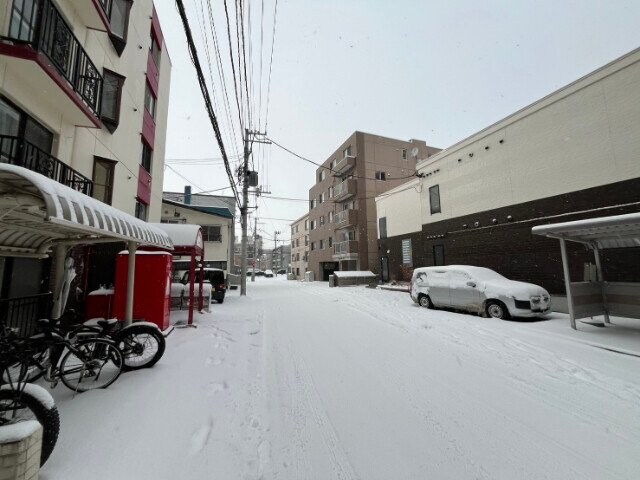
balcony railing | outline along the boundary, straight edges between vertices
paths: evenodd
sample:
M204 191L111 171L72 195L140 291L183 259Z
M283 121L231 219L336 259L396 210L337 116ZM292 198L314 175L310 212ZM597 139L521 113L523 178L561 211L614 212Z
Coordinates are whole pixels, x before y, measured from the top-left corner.
M20 166L41 174L73 189L90 196L92 195L93 182L86 177L48 153L25 140L19 137L0 135L0 163L5 163Z
M51 292L42 294L6 299L0 299L0 326L4 326L15 329L20 337L27 337L34 334L36 329L36 321L41 318L49 318L51 312L52 300Z
M353 225L357 223L357 210L353 209L345 210L339 212L335 214L334 218L334 222L337 228L339 228L350 225Z
M100 106L103 78L51 0L35 0L33 9L37 13L30 16L13 14L9 28L9 35L2 39L18 43L26 43L36 50L44 54L55 68L65 79L96 116L100 116ZM110 1L100 0L107 5Z
M352 156L346 156L337 163L333 169L333 176L339 176L343 174L348 171L355 166L356 157Z
M340 199L344 199L349 197L355 195L356 191L356 181L353 179L348 179L343 181L334 187L333 193L333 197L335 200Z
M345 255L353 253L357 253L358 247L358 241L344 241L334 244L334 255Z

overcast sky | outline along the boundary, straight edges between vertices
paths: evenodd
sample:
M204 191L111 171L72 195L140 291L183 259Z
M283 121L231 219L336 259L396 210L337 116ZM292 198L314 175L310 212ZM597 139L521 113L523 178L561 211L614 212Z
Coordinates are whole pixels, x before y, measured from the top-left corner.
M267 131L275 141L312 160L322 162L355 130L403 139L420 138L443 149L639 46L640 42L640 2L636 0L408 0L278 0ZM167 159L212 159L220 156L188 55L185 37L174 0L155 0L173 67L166 150ZM232 155L242 151L228 49L226 22L222 0L210 0L227 81L227 94L232 105L233 130L223 108L224 95L216 68L212 35L205 34L210 28L204 0L184 0L201 58L207 73L206 36L214 74L212 85L227 152ZM306 199L316 168L271 145L254 154L254 166L259 172L261 184L267 185L273 196ZM265 129L268 70L273 24L274 0L264 0L265 13L261 32L261 1L245 0L245 18L252 17L252 61L247 60L253 79L252 107L254 120L261 105L261 120L250 127ZM174 170L165 167L164 190L181 191L187 180L198 191L226 187L229 182L219 159L196 164L168 163ZM290 222L270 219L296 219L308 210L305 202L262 198L258 204L262 232L268 239L276 229L287 233ZM260 83L260 38L262 33L262 75ZM232 28L234 2L229 0Z

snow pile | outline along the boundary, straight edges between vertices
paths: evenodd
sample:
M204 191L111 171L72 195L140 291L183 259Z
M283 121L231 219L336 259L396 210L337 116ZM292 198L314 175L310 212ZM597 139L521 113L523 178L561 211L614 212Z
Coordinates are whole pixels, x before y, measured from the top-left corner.
M366 277L376 277L376 275L370 271L336 271L332 274L338 277L359 277L357 278Z
M40 423L35 420L29 420L3 426L0 426L0 444L15 443L27 438L41 428Z

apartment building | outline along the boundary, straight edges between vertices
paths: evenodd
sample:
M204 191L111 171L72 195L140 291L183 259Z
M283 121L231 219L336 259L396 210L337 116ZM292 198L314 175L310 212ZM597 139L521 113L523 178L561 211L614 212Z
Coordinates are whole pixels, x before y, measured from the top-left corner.
M218 268L227 271L233 260L234 218L230 211L225 207L198 206L176 202L164 199L162 203L162 211L161 222L176 224L194 224L202 226L205 256L204 254L205 267ZM174 258L174 262L184 260L179 258Z
M151 0L7 0L0 3L0 163L27 169L141 220L155 222L160 220L171 65L158 16ZM11 278L13 287L4 281L0 298L38 294L48 290L49 263L17 256L0 261L0 278ZM124 244L118 243L76 248L73 252L83 291L113 279L113 256Z
M489 267L510 278L540 284L552 293L562 293L565 289L561 259L556 240L531 234L532 226L640 211L640 48L627 54L421 162L417 166L421 176L376 198L379 230L379 261L384 267L383 278L399 279L407 268L436 265L463 264ZM604 278L611 281L640 281L640 252L639 248L603 250ZM594 256L585 245L568 242L572 279L584 279Z
M304 215L291 224L291 271L298 280L304 279L304 275L308 267L309 241L309 214L305 213Z
M309 191L309 256L308 269L314 272L316 280L328 280L329 275L337 270L369 270L379 273L375 197L397 186L415 175L416 164L419 159L425 159L438 152L437 148L431 147L421 140L404 141L356 131L339 146L316 171L315 184Z
M291 245L281 245L271 250L270 259L267 261L270 261L270 268L273 270L274 274L281 270L285 270L289 274L291 267Z

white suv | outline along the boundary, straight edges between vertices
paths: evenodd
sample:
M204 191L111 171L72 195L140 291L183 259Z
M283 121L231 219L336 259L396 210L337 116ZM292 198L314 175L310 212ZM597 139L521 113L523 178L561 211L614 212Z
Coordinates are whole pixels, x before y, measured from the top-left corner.
M550 297L548 292L543 288L533 284L509 280L493 270L481 267L452 265L439 267L422 267L414 270L411 282L410 294L413 301L424 307L443 307L464 310L502 319L511 317L537 317L548 313L550 306Z

